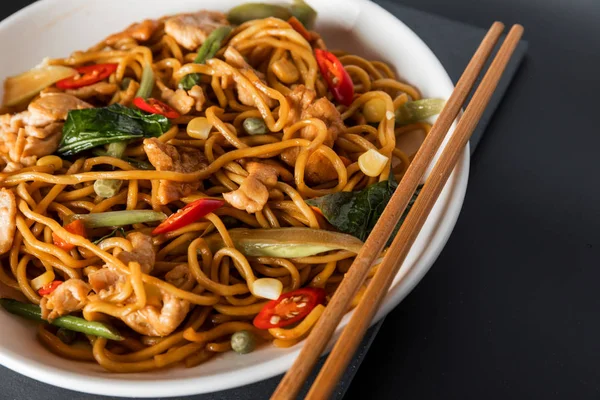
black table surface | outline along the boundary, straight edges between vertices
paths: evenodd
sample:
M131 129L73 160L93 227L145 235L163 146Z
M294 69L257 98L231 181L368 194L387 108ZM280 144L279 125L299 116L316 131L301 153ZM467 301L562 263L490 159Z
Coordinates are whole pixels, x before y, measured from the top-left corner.
M599 91L600 0L394 0L399 3L485 28L494 20L525 25L529 52L472 159L472 171L464 207L452 236L437 262L414 291L388 316L345 398L414 399L598 398L600 390L600 370L596 368L600 344L600 324L596 315L600 302L599 235L596 229L600 224L600 189L596 179L600 170L596 155L600 144L600 136L593 125ZM2 2L2 15L14 12L30 1L14 0Z
M394 399L586 399L599 398L600 298L600 196L598 152L600 137L597 129L600 58L600 0L399 0L403 4L486 28L495 20L524 24L529 46L527 56L491 122L472 161L472 171L463 210L451 238L434 266L411 294L387 318L350 387L347 398Z

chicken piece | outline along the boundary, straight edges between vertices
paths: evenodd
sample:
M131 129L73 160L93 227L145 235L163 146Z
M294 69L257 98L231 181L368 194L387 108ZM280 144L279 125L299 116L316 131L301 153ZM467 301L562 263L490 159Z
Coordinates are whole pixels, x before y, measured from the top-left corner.
M249 174L244 180L238 189L232 192L224 193L223 196L227 202L237 209L245 210L249 213L254 213L262 210L269 198L269 189L273 188L277 183L278 175L277 169L273 166L256 162L249 162L246 167Z
M316 93L312 90L307 88L303 85L298 85L286 98L290 105L290 112L288 125L291 125L301 120L312 118L320 119L324 122L328 130L328 135L323 143L331 148L338 136L344 132L345 126L339 112L331 102L325 98L320 98L316 100ZM300 132L300 136L305 139L312 140L317 136L318 132L317 128L312 126L304 127Z
M325 98L316 99L316 93L302 85L299 85L286 97L290 105L289 125L305 119L314 118L322 120L327 127L327 135L323 144L329 147L333 147L333 145L338 136L344 132L345 128L343 121L339 112L331 102ZM306 167L305 174L306 181L310 184L321 184L332 180L336 178L337 174L333 166L329 160L319 152L315 152L309 156ZM281 155L281 159L290 166L294 166L301 149L297 147L285 150ZM300 130L300 137L310 140L313 140L318 134L317 128L313 126L308 126Z
M138 82L131 80L126 90L120 92L120 97L119 104L126 106L130 106L138 91L140 86Z
M328 135L323 143L331 148L339 135L343 134L345 127L340 113L330 101L325 98L320 98L305 109L302 114L301 119L317 118L323 121L327 127ZM314 139L318 134L318 129L313 126L309 126L302 129L301 136L308 139Z
M226 15L220 12L203 10L196 13L184 14L177 15L168 19L165 23L165 33L174 38L176 42L188 50L193 51L203 44L209 34L214 30L222 26L229 25Z
M80 99L87 99L99 96L111 96L119 90L118 84L113 83L103 82L99 82L94 84L76 89L66 90L65 93L70 94Z
M127 277L122 273L112 267L104 266L104 267L92 272L88 274L88 281L91 287L101 300L108 301L118 293L122 293L127 282Z
M189 290L192 288L195 281L194 277L193 277L189 268L186 264L180 264L167 273L165 275L165 281L183 290Z
M154 266L156 255L155 249L151 237L145 234L138 232L132 232L125 237L131 242L133 248L133 252L124 251L118 254L116 257L127 265L131 262L139 262L141 269L144 274L149 274L152 270Z
M17 170L25 166L34 165L38 158L55 152L58 147L62 134L63 121L67 119L68 111L76 109L92 108L92 106L72 95L58 92L41 93L40 97L30 103L27 110L14 115L8 114L0 116L0 159L6 166L5 171L12 170Z
M240 70L240 72L256 86L256 82L262 82L262 84L266 86L264 74L254 69L249 65L241 54L232 46L228 46L224 54L224 58L228 64ZM242 104L253 107L257 107L257 100L248 88L240 84L238 75L233 77L234 81L236 81L236 89L239 101ZM261 98L266 102L268 107L272 108L276 105L276 101L259 91Z
M304 177L306 182L311 185L317 185L328 182L338 178L338 174L335 168L328 158L319 151L316 151L309 156L306 166Z
M161 96L164 101L170 106L179 112L180 114L185 115L189 113L192 109L195 103L194 99L188 95L184 89L178 89L174 91L163 84L159 81L158 85L161 91Z
M52 122L61 121L66 120L69 111L82 109L93 108L89 103L85 102L70 94L57 92L44 93L36 100L29 104L28 109L30 113L29 119L24 121L27 125L42 126ZM46 118L45 123L39 123L42 117Z
M121 319L132 329L143 335L164 337L169 335L182 323L190 309L190 305L188 301L180 299L165 291L161 291L162 295L162 306L152 305L148 305L141 309L133 311L127 314L123 315Z
M159 21L147 19L139 23L135 23L131 25L123 31L112 35L105 39L105 43L110 46L111 46L120 41L129 38L135 39L139 42L144 42L150 39L159 26Z
M195 85L188 91L188 95L195 101L195 108L197 112L201 112L203 109L206 102L206 97L204 91L201 86Z
M91 289L90 285L79 279L69 279L60 285L50 294L43 297L40 304L42 313L42 318L48 320L52 320L61 316L77 311L82 310L88 301L87 296Z
M16 233L16 200L13 192L2 187L0 190L0 255L7 253L12 247L15 231Z
M156 289L156 294L147 291L148 298L146 306L139 310L132 311L121 318L127 325L140 334L155 336L166 336L173 332L185 318L189 310L189 302L180 299L160 289ZM128 280L127 276L114 268L107 266L89 274L88 279L92 288L100 300L121 304L133 304L137 300L135 295L131 290L129 296L123 298Z
M184 89L178 89L174 91L159 81L156 82L161 92L161 96L164 101L173 108L177 110L180 114L185 115L191 112L195 106L196 111L201 111L206 99L203 91L201 87L196 85L190 90L186 92Z
M200 150L194 148L178 147L162 143L155 138L144 139L144 149L151 164L159 171L172 171L184 173L189 173L201 170L208 166L207 160ZM201 182L175 182L167 180L160 180L157 195L159 202L164 205L189 195L200 187Z
M301 120L303 111L315 102L316 97L317 93L313 90L307 88L303 85L297 85L286 97L290 107L288 125L291 125Z

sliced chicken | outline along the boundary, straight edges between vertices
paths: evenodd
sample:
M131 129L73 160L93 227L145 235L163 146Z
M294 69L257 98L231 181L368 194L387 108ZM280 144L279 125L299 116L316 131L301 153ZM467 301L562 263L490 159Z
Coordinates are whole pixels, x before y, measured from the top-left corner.
M139 23L135 23L131 25L123 31L112 35L105 39L105 43L110 46L122 40L129 38L135 39L139 42L144 42L150 39L154 33L160 25L158 21L149 19L143 21Z
M224 54L224 58L228 64L237 68L241 71L242 74L252 82L262 82L266 87L264 74L254 69L249 65L241 54L232 46L228 46ZM257 106L257 100L252 92L246 87L238 82L239 78L237 76L233 78L236 82L236 86L235 86L240 103L248 106L255 107ZM273 108L276 104L276 101L260 91L260 98L266 102L269 108Z
M149 305L139 310L133 311L125 315L121 318L130 328L143 335L164 337L171 334L183 321L189 312L190 306L189 302L178 298L167 292L162 291L162 306L153 305Z
M165 32L170 36L174 38L176 42L188 50L193 51L203 44L209 34L214 30L222 26L229 25L226 15L220 12L203 10L196 13L182 14L169 18L165 23Z
M289 119L288 125L291 125L301 120L303 111L309 107L310 105L314 103L317 95L315 91L305 87L304 85L297 85L286 97L287 100L290 106Z
M87 99L100 96L111 96L119 90L118 85L114 83L104 82L99 82L94 84L76 89L66 90L65 93L70 94L80 99Z
M151 164L159 171L172 171L184 173L189 173L201 170L207 167L208 163L206 158L201 151L194 148L180 147L176 147L168 144L164 144L154 138L144 139L144 149ZM187 183L175 182L167 180L160 180L157 197L160 203L164 205L189 195L200 187L201 182L191 182Z
M185 318L189 310L189 302L179 299L160 289L156 289L154 293L147 291L148 298L146 306L139 310L132 311L121 318L130 328L141 334L153 336L167 336L177 328ZM123 293L128 280L126 275L111 267L106 266L89 274L88 279L92 288L100 300L121 304L132 304L137 301L134 292L125 298L119 295Z
M237 209L244 210L250 213L254 213L263 209L269 198L269 189L273 188L277 183L278 175L277 169L273 166L256 162L249 162L246 167L249 174L244 180L238 189L232 192L222 194L227 202Z
M100 300L107 301L115 300L116 295L124 292L127 282L127 276L124 274L113 268L105 265L104 267L92 272L88 276L88 281L94 291ZM125 299L120 299L124 301Z
M88 301L87 296L91 289L90 285L79 279L69 279L60 285L50 294L43 297L40 304L42 313L42 318L48 320L52 320L61 316L69 314L73 312L82 310Z
M30 103L27 110L17 114L7 114L0 116L0 159L6 166L5 170L17 170L25 166L33 166L39 157L52 154L58 147L62 134L63 123L66 119L69 111L77 109L91 108L92 106L72 95L58 92L47 92L40 95L40 97Z
M165 275L165 281L181 289L185 290L189 290L193 287L195 280L191 273L189 267L185 264L180 264L167 273Z
M197 112L201 112L203 110L204 106L206 103L206 97L204 91L201 86L195 85L188 91L188 95L195 101L195 108Z
M151 272L154 266L156 254L155 249L150 236L139 232L133 232L127 235L126 239L130 241L133 248L133 252L124 251L118 254L117 258L127 264L130 262L138 262L140 265L143 273L147 274Z
M343 121L339 112L331 102L325 98L316 99L316 93L302 85L299 85L286 97L290 105L290 117L289 125L305 119L314 118L322 120L327 127L327 136L323 144L329 147L333 147L333 145L338 136L344 132L345 128ZM313 184L320 184L336 179L337 174L331 162L319 152L312 153L307 162L305 173L305 178L308 183ZM296 147L285 150L281 155L281 159L289 165L294 166L301 148ZM317 128L313 126L308 126L300 130L300 137L313 141L318 134Z
M198 111L201 111L205 101L204 93L200 87L196 85L191 90L187 91L183 89L178 89L174 91L159 81L156 82L161 92L161 96L164 101L183 115L189 114L194 108Z
M11 250L16 229L16 212L17 210L15 197L12 191L2 188L0 190L0 255L4 254Z
M42 126L48 123L66 120L69 111L83 109L92 108L92 105L83 101L72 95L58 92L51 92L43 94L36 100L30 103L28 107L30 114L29 120L23 121L27 124L37 126ZM45 123L40 123L41 118L46 118Z

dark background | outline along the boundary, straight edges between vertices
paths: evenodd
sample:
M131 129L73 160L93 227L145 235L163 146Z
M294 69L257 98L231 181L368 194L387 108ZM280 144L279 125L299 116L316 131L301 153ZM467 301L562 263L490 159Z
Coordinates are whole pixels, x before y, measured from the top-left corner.
M472 160L472 171L464 207L452 236L437 262L414 291L389 315L347 393L347 399L483 399L529 398L552 399L590 399L599 397L600 324L598 320L600 276L599 261L600 192L598 182L600 133L597 128L600 57L600 0L444 0L395 0L395 2L485 28L495 20L525 25L528 54L492 120ZM0 19L31 2L26 0L13 0L0 3ZM22 399L33 398L24 387Z
M598 315L600 303L600 265L599 261L600 191L598 186L600 134L597 127L600 59L600 0L401 0L397 2L485 28L495 20L523 24L529 47L527 56L488 128L472 160L472 171L464 207L453 234L437 262L413 292L387 318L348 391L348 398L395 399L590 399L600 397L600 325Z

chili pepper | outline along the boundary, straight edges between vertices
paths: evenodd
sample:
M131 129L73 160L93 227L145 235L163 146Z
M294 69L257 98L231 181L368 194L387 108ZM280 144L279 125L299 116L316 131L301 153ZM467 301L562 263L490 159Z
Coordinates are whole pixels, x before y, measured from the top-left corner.
M133 101L134 105L141 110L153 114L159 114L171 119L177 118L181 115L178 112L168 105L158 100L153 98L145 99L141 97L136 97Z
M224 204L224 201L215 199L201 198L187 205L170 216L157 227L153 230L152 234L156 235L176 230L192 223L219 208Z
M325 79L329 88L337 102L349 107L353 100L354 94L354 88L352 80L342 64L336 56L330 52L319 49L315 49L316 59L321 73Z
M76 68L78 74L74 76L59 81L55 84L60 90L75 89L91 85L107 78L117 70L118 64L114 63L109 63L105 64L97 64Z
M307 316L312 310L316 306L324 303L326 294L325 290L318 288L301 288L296 290L282 294L277 300L272 300L266 304L255 318L253 322L254 326L260 329L265 329L285 327L301 320Z
M40 289L38 291L39 295L42 296L48 295L52 293L59 286L64 282L56 280L55 280L46 285L45 285Z

